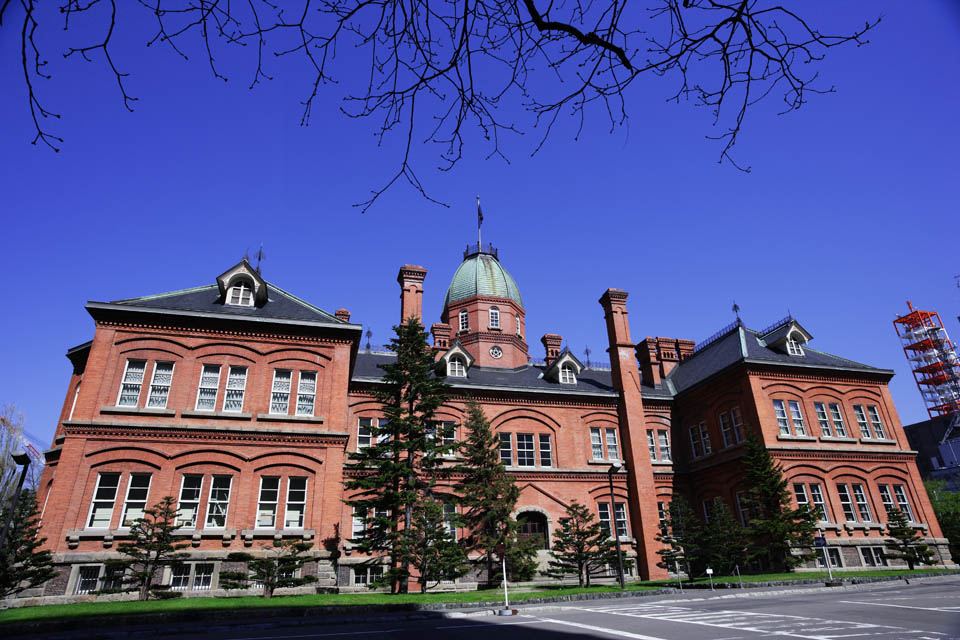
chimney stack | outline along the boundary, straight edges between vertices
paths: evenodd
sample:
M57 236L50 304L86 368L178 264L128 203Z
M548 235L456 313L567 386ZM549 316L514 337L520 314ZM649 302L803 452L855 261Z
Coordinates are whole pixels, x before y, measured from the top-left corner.
M349 323L351 314L350 311L344 308L336 310L335 317L344 322Z
M435 349L442 350L448 350L450 345L449 339L453 329L447 324L443 323L434 323L431 328L431 333L433 337L433 345Z
M654 338L648 336L636 346L636 350L637 358L639 362L642 379L645 383L655 386L661 383L661 372L658 352Z
M541 341L545 348L545 357L546 365L549 366L560 354L562 342L562 336L548 333L542 336Z
M427 270L420 266L414 265L405 265L400 268L397 279L401 287L401 323L405 323L409 318L413 318L422 324L422 304L423 284Z

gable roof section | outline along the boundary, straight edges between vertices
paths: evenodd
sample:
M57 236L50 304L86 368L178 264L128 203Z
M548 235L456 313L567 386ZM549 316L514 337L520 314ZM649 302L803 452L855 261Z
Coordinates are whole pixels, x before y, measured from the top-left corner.
M804 356L792 356L770 348L762 343L758 332L737 324L725 335L716 339L678 364L666 379L676 393L683 392L729 367L742 362L785 366L809 369L825 369L888 375L892 377L894 371L874 367L804 346Z

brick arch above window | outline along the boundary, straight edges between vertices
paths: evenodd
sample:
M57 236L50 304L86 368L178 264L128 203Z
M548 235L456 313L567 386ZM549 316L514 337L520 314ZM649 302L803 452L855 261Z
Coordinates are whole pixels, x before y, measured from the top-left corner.
M121 466L124 471L135 470L139 468L144 467L154 470L160 470L162 466L134 458L116 457L111 457L107 459L90 464L90 470L98 470L105 466L112 466L116 465Z
M537 410L525 408L517 408L508 410L495 416L489 418L492 429L497 430L501 428L507 423L517 419L524 418L543 424L546 427L556 432L562 429L562 425L558 421L548 414Z

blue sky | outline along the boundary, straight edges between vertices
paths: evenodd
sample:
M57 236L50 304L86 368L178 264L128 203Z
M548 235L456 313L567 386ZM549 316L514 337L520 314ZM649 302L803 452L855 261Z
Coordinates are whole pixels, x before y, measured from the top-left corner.
M701 340L731 321L734 298L747 325L760 329L791 311L815 337L810 346L898 372L890 387L905 424L927 416L890 322L907 302L941 312L949 331L959 338L958 192L960 13L953 1L918 2L834 2L811 19L842 31L884 14L868 46L833 49L821 69L824 85L837 87L836 94L815 97L797 113L777 117L776 98L751 113L735 151L754 170L748 175L718 163L708 113L689 104L669 104L670 81L647 77L629 91L629 125L611 134L600 117L590 121L577 141L571 121L558 128L538 155L529 155L538 132L507 140L508 164L473 145L453 172L437 172L436 147L415 145L418 172L432 195L452 205L440 208L401 185L365 214L350 206L388 178L401 151L396 138L377 148L371 124L340 116L336 89L316 108L310 127L298 126L306 77L291 68L275 68L276 79L249 92L249 68L233 65L230 82L215 81L201 59L185 62L166 52L141 46L149 34L123 16L116 56L138 101L128 114L104 65L61 59L62 44L50 50L52 80L38 84L47 107L64 115L51 126L66 139L59 154L28 144L33 136L20 69L18 32L0 30L0 108L2 253L8 274L0 323L0 403L16 403L24 411L30 432L51 437L71 372L64 350L92 338L93 326L84 302L120 299L204 284L263 242L265 278L323 308L347 307L381 344L400 315L396 271L404 262L426 266L425 324L438 321L445 289L476 231L475 194L484 200L484 240L492 240L523 293L532 355L542 356L541 334L560 333L578 356L587 346L601 358L607 342L598 298L608 286L628 290L633 339L659 335ZM57 36L58 25L40 38Z

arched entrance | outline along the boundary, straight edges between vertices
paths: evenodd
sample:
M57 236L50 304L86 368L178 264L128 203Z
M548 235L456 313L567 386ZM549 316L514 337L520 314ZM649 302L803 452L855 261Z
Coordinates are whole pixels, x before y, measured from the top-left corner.
M519 532L518 537L522 540L533 538L538 538L540 541L538 549L549 549L549 543L547 519L545 514L535 511L526 511L521 513L516 517L519 525Z

